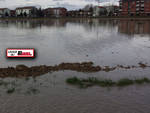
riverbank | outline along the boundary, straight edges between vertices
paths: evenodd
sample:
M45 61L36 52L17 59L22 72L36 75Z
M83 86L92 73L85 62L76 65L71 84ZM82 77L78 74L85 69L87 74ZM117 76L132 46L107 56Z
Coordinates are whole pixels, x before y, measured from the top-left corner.
M54 20L52 19L59 19L57 20L62 19L67 19L65 20L70 19L93 19L108 20L150 20L150 16L139 16L141 17L137 16L131 16L133 17L129 16L116 16L112 17L105 16L101 17L62 17L58 18L52 17L44 17L30 18L15 17L1 18L0 19L1 20L52 20L50 19Z

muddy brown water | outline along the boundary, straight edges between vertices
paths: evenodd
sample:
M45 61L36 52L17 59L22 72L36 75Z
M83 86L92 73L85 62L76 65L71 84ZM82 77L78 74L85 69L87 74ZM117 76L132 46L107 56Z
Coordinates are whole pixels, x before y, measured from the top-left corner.
M5 68L9 66L14 67L19 64L23 64L29 66L36 66L43 65L54 66L63 62L71 63L92 61L96 65L114 67L118 65L128 66L138 66L139 61L150 65L150 21L141 20L135 21L131 20L109 20L87 19L53 19L51 20L18 20L0 21L0 68ZM146 77L150 78L150 67L144 68L122 69L120 68L109 72L99 71L101 72L86 73L66 70L50 73L34 78L28 78L24 77L20 78L0 78L0 113L115 113L148 113L150 110L150 84L138 85L134 85L122 88L116 87L107 88L97 87L98 86L85 89L80 89L65 83L66 78L76 76L84 78L93 76L99 78L109 78L113 80L118 80L121 78L129 78L133 79L135 78ZM6 48L35 48L37 52L37 56L36 59L5 59L5 52ZM11 89L15 88L15 90Z

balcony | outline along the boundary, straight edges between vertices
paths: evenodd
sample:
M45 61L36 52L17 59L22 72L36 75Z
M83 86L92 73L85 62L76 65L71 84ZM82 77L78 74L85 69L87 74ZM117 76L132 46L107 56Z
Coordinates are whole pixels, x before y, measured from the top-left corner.
M119 12L122 12L122 9L119 9Z
M141 8L141 11L144 11L144 8Z
M144 4L141 4L141 7L144 7Z

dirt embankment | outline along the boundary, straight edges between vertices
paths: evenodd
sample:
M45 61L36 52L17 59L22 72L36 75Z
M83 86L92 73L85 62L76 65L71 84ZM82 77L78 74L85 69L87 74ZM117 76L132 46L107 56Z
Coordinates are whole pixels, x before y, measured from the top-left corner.
M94 66L93 63L94 62L85 62L81 63L62 63L58 65L52 66L40 65L42 66L36 66L28 67L24 65L18 65L14 68L15 67L1 68L0 69L0 76L1 78L8 77L24 77L33 76L33 77L42 75L47 73L50 72L65 70L70 70L80 72L95 72L104 71L106 72L113 71L118 68L125 69L141 68L145 68L150 67L150 66L147 66L149 65L143 63L139 63L139 66L126 66L118 65L114 67L105 66L105 67L98 66Z

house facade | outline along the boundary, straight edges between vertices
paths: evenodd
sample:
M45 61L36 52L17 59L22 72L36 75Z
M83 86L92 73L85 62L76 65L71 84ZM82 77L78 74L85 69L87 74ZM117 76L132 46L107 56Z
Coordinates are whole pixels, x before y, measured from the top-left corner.
M36 17L37 8L32 6L28 7L20 7L16 8L16 16L19 17Z
M95 17L102 16L106 16L107 14L107 9L105 7L99 6L95 6L93 9L93 16Z
M65 8L48 8L44 10L44 16L47 17L65 17L67 14L67 9Z
M119 12L119 6L113 5L109 6L105 6L105 7L107 11L107 16L117 16Z
M68 11L67 16L70 17L92 17L92 12L90 11L78 10L74 10L76 11Z
M7 8L0 8L0 17L9 17L10 15L10 10Z
M14 10L10 10L10 15L11 17L15 17L16 15L16 11Z
M125 16L129 15L127 16L141 15L142 16L143 15L148 16L146 15L150 15L150 0L120 0L119 2L120 10L119 8L120 15L127 15Z

